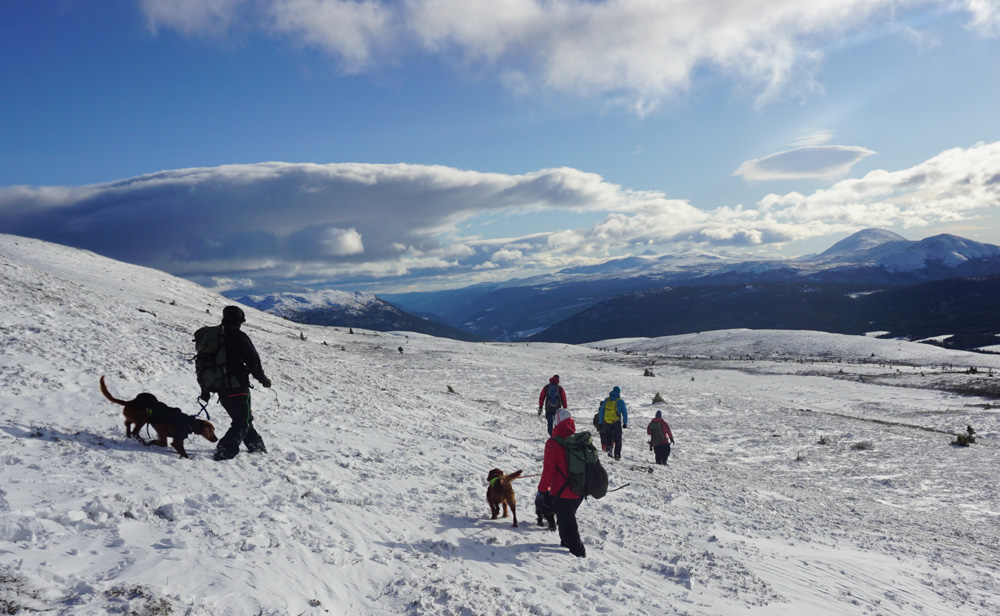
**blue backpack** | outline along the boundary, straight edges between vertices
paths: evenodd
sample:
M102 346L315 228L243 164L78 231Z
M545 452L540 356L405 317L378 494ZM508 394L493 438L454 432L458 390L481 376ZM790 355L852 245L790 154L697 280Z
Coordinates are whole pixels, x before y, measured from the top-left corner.
M545 405L548 410L554 410L560 408L562 405L561 398L559 394L560 386L557 384L550 384L547 386L546 401Z

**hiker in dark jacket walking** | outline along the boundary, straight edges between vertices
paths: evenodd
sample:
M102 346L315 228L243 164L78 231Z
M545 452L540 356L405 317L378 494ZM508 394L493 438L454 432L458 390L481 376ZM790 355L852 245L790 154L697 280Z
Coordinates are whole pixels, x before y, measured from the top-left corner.
M559 384L559 376L555 375L549 379L549 383L542 389L539 397L538 408L538 414L541 415L544 408L546 416L548 433L552 435L554 419L555 415L560 408L568 408L565 390Z
M610 392L608 397L601 403L598 414L602 449L617 460L621 458L622 438L622 429L628 426L628 414L625 402L620 396L620 387L616 386Z
M264 374L259 356L250 339L240 328L245 321L245 314L239 307L230 305L224 308L222 322L225 332L226 369L233 386L219 392L219 400L231 419L231 427L218 443L214 456L217 461L232 459L239 453L240 443L244 443L250 453L266 453L266 448L262 438L253 425L249 376L252 375L263 387L270 388L271 382ZM204 391L201 397L207 401L210 394Z
M670 454L670 446L675 442L669 426L666 421L662 419L662 411L657 411L655 417L647 427L647 434L650 435L650 447L654 452L656 464L665 465Z
M544 446L543 469L537 489L542 498L548 498L554 500L556 519L562 546L568 548L572 554L578 557L586 557L586 551L579 534L576 512L582 501L582 497L574 492L568 483L569 471L566 449L553 438L549 438ZM569 437L576 432L575 423L568 410L560 409L556 414L552 436L560 438Z

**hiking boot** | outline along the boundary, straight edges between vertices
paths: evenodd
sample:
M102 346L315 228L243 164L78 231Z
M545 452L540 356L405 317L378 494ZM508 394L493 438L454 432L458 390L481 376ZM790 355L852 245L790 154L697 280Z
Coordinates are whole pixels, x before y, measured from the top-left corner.
M267 452L266 447L261 437L253 441L245 444L249 453L255 453L266 454Z

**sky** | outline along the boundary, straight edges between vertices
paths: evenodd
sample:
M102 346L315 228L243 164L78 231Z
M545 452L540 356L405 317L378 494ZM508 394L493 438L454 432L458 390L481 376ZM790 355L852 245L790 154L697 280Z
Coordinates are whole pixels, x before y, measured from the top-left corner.
M790 257L820 251L861 228L886 228L914 240L944 232L1000 245L1000 3L995 0L780 0L618 1L550 0L108 0L0 2L0 232L42 238L180 275L216 290L263 288L275 282L377 292L428 290L520 277L627 255L662 254L692 249Z

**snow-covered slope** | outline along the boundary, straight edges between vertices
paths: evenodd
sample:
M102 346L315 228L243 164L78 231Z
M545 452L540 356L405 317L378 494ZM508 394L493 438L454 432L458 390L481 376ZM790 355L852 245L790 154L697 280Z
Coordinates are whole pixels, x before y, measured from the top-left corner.
M607 340L583 345L595 348L615 348L622 352L627 351L649 353L673 357L694 356L704 358L740 358L749 356L758 359L825 361L848 363L868 363L901 364L912 366L953 366L965 369L972 367L1000 370L1000 355L983 355L923 345L913 342L864 336L851 336L811 331L733 329L651 338L627 338Z
M942 368L933 348L913 345L920 368L896 385L879 364L704 360L559 345L473 344L403 333L346 332L298 325L248 307L245 329L257 345L274 389L253 391L256 421L270 452L213 463L211 444L194 436L186 442L191 459L124 439L121 412L97 391L101 374L120 398L146 391L194 413L197 391L190 359L194 328L218 321L226 299L166 274L31 240L0 235L0 605L10 613L243 615L330 614L497 615L994 614L1000 611L1000 496L993 486L1000 459L995 409L984 400L920 387L917 375L990 383L986 365L976 376ZM535 411L538 393L552 373L559 373L581 429L611 386L620 385L630 413L622 462L605 461L615 493L583 503L578 514L588 558L578 560L559 547L557 537L532 523L533 478L517 481L520 527L488 518L485 476L491 467L539 473L546 429ZM668 418L677 443L668 467L653 467L643 428L658 409ZM952 447L950 434L972 424L980 440L970 448ZM692 355L715 355L731 345L692 341ZM760 335L775 349L797 344L780 332ZM229 422L214 400L208 411L221 432ZM651 404L658 392L668 403ZM834 338L811 343L836 346Z
M286 316L299 312L336 307L348 313L353 312L360 313L368 309L373 304L382 302L373 293L351 292L332 290L318 290L302 292L287 292L264 295L252 295L240 299L246 304L280 316Z

